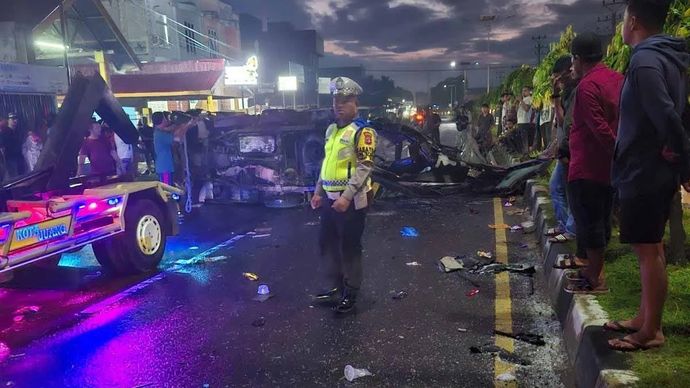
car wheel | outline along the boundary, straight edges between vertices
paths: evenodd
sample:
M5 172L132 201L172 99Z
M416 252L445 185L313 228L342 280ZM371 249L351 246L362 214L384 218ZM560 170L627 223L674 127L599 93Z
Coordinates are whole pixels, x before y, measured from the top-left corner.
M107 270L119 274L131 274L148 272L155 270L162 259L165 249L167 236L162 209L152 200L132 198L125 211L125 231L116 237L99 241L93 244L94 252L99 262Z

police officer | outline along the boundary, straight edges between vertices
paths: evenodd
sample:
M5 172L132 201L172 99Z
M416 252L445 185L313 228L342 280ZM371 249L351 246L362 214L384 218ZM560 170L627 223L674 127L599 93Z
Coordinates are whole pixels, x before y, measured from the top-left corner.
M335 311L339 313L347 313L353 309L362 280L362 236L364 231L366 211L372 200L371 182L376 146L376 132L362 121L357 119L358 96L364 91L355 81L345 77L339 77L332 80L330 85L336 122L328 127L326 133L325 156L311 205L314 209L323 208L321 217L320 244L323 254L329 258L330 269L329 275L333 288L329 291L316 296L317 301L336 304Z

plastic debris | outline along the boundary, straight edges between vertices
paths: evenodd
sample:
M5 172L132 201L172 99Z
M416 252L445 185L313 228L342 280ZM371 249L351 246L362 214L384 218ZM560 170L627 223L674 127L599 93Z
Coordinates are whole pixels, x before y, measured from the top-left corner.
M419 262L415 261L411 262L406 263L407 266L421 266L421 264Z
M269 237L272 235L270 234L256 234L258 235L253 235L252 237L253 239L260 238L264 238Z
M508 333L497 330L494 330L494 334L506 337L511 338L524 342L537 346L544 346L545 342L542 335L535 334L531 333Z
M477 256L481 258L492 259L493 256L491 252L481 251L477 251Z
M306 226L316 226L320 224L321 223L317 221L314 221L306 223Z
M523 227L520 225L515 225L511 227L510 228L511 232L517 232L523 230Z
M457 331L460 332L465 333L469 330L465 328L458 328Z
M510 202L505 202L504 207L511 207L514 205Z
M403 290L393 294L392 299L396 300L400 300L405 299L408 295L409 294L405 291Z
M199 247L197 246L193 246L188 248L190 249L188 250L199 250Z
M274 296L270 291L268 285L262 284L260 284L257 291L257 296L253 299L260 302L264 302Z
M413 227L406 226L401 229L401 232L400 232L403 237L417 237L419 236L419 232Z
M257 274L251 273L246 272L242 274L245 278L251 281L257 281L259 278Z
M457 257L446 256L440 259L439 264L439 269L441 272L448 273L460 270L464 268L463 264L460 260L459 262Z
M262 327L264 326L266 322L264 317L260 317L258 318L252 322L252 326L257 327Z
M520 248L523 249L527 249L529 248L529 244L528 243L524 243L520 245Z
M471 298L479 294L480 290L477 288L473 288L475 289L470 290L466 295Z
M354 381L356 379L367 376L371 376L373 375L370 371L366 369L362 369L354 368L354 367L350 365L346 365L344 369L344 375L346 379L350 382Z
M253 231L260 234L266 234L271 232L272 230L272 228L268 227L264 228L257 228Z
M492 229L510 229L511 227L509 225L505 224L491 224L487 226Z
M515 375L511 373L507 372L497 376L496 380L502 382L508 382L515 381L516 379Z

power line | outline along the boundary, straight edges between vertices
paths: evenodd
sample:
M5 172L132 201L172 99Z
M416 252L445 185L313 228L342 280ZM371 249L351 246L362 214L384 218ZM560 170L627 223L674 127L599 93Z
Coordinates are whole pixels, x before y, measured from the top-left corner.
M541 62L542 58L542 50L548 47L544 43L543 45L543 41L547 38L546 37L545 35L539 35L537 36L532 36L532 38L531 38L535 43L535 53L537 56L537 64L538 66Z

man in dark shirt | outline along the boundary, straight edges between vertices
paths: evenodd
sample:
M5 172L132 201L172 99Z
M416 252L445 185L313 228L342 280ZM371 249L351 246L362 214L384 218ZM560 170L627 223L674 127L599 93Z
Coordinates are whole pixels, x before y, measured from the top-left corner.
M491 129L495 123L493 115L489 111L489 104L482 104L481 109L481 113L478 118L477 126L477 133L475 137L481 153L484 155L490 150L493 143L493 136L491 132Z
M615 149L612 176L620 201L620 241L631 244L640 264L641 286L641 300L638 314L630 320L618 322L612 321L605 325L612 329L628 329L634 333L622 338L609 341L609 346L615 350L632 351L662 346L665 341L661 323L668 284L665 255L662 241L670 210L671 202L681 182L690 190L690 151L682 117L687 101L687 71L690 60L684 39L673 38L662 33L671 0L629 0L626 10L623 25L623 39L633 50L620 101L620 122Z
M611 215L613 200L613 194L611 186L611 167L618 123L618 103L624 76L608 68L601 62L603 55L602 42L596 34L587 32L578 35L573 40L571 47L573 58L573 72L581 79L575 94L575 101L573 107L573 121L569 141L570 153L568 175L568 198L571 210L575 219L577 239L582 243L586 251L589 265L569 277L570 282L566 287L566 291L579 294L600 293L608 292L604 277L604 252L611 235Z
M154 139L154 129L146 123L145 119L141 119L138 124L138 128L144 155L146 160L147 166L149 171L153 173L153 167L155 158Z
M7 117L7 125L0 129L1 142L4 149L4 153L7 173L8 178L13 178L23 174L25 170L24 165L24 159L22 153L23 137L18 127L19 121L19 116L15 113L10 113Z

